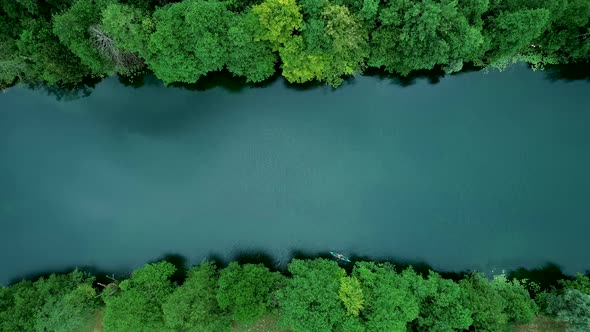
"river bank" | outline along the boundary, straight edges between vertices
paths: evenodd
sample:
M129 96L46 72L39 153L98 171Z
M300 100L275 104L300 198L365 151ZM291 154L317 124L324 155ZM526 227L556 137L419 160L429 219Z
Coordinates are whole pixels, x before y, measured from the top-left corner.
M590 301L590 278L579 274L574 278L554 280L551 285L536 282L535 275L550 276L544 271L526 271L515 278L501 274L489 279L478 273L442 275L427 269L398 266L387 263L363 261L348 262L322 258L308 259L293 259L282 273L276 272L262 264L231 262L223 267L212 261L204 261L196 266L188 266L172 256L167 260L147 264L125 277L113 275L95 276L79 270L64 274L46 276L33 281L22 281L0 290L0 328L7 331L53 330L58 327L66 331L135 331L189 328L205 331L244 331L256 327L271 331L331 331L337 329L365 331L377 331L397 329L416 331L427 329L463 330L471 328L499 331L515 325L521 331L531 327L566 326L585 328L590 314L583 305L573 301Z

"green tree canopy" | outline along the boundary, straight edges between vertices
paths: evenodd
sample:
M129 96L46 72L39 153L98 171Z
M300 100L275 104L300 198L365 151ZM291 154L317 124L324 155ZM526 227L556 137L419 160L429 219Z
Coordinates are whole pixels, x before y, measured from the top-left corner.
M458 331L469 328L473 322L470 309L464 303L465 294L462 288L457 284L451 280L444 279L437 273L430 271L429 275L427 279L416 279L412 287L414 293L418 300L420 311L418 318L414 321L419 331Z
M221 309L229 311L232 319L242 323L250 323L264 316L270 309L274 307L274 293L282 280L282 276L278 273L273 273L261 264L250 264L240 265L236 262L232 262L225 268L221 271L218 283L217 300Z
M493 287L489 280L479 273L474 273L461 281L460 285L464 293L465 305L471 312L471 316L473 320L473 327L478 331L490 331L502 331L507 328L508 318L504 311L506 303L495 287Z
M59 83L77 83L81 81L84 76L88 75L90 71L88 67L80 62L80 59L61 43L57 37L52 31L52 27L51 23L40 19L35 20L31 19L27 19L23 24L23 29L16 43L18 49L17 62L24 68L25 76L28 82L43 81L50 85L55 85Z
M495 16L489 19L488 27L485 31L487 50L483 58L483 63L501 69L518 60L520 54L524 53L532 47L534 40L540 36L547 28L550 21L550 12L546 9L525 9L512 12L502 12Z
M544 312L551 316L568 323L567 332L584 332L590 330L590 295L583 293L580 290L567 288L561 291L555 291L544 295L542 301L544 304Z
M479 27L470 25L466 17L459 11L457 0L426 0L418 2L407 0L389 1L387 6L382 9L379 15L380 26L372 34L372 52L369 64L376 67L384 66L385 70L407 76L412 70L431 69L438 65L444 65L449 73L461 69L463 62L475 60L481 52L483 37Z
M164 331L164 316L162 310L162 305L173 290L173 285L169 279L174 273L176 269L173 265L167 262L158 262L160 263L147 264L142 268L134 271L130 279L121 282L119 294L105 296L106 307L103 322L105 330L110 331L123 331L127 332L136 331Z
M260 82L272 76L275 72L275 64L279 58L272 50L270 42L261 40L257 37L261 29L258 17L250 10L237 15L232 15L229 26L228 33L228 52L226 66L229 71L236 75L246 77L248 82Z
M230 14L224 3L212 0L185 0L185 1L165 6L156 10L153 15L156 30L150 37L148 48L150 54L144 58L157 76L167 84L175 82L195 83L201 76L213 71L222 69L226 61L227 55L227 33Z
M63 308L56 308L54 304L67 302L79 287L85 287L91 285L94 279L86 274L77 270L67 274L57 275L53 274L46 278L42 278L34 282L28 281L23 281L6 288L0 288L0 330L4 332L15 332L42 331L46 327L57 327L56 331L73 331L78 325L74 323L82 319L88 307L82 307L71 310ZM92 299L85 298L80 301L84 304L92 303ZM55 325L59 315L60 325Z
M185 282L172 293L163 305L164 315L167 327L176 331L213 332L229 331L231 327L231 323L229 317L219 306L217 302L216 295L218 287L218 276L214 262L203 262L198 267L194 267L189 270Z
M36 331L41 332L49 331L62 332L74 332L88 330L95 324L96 317L96 313L99 309L99 304L97 303L96 292L92 285L92 279L81 284L71 291L60 297L51 297L40 310L35 326Z
M342 277L340 280L339 298L342 302L347 310L347 314L354 316L359 316L360 311L364 308L365 303L364 294L359 281L356 277Z
M586 275L580 274L582 273L577 273L575 279L573 280L561 280L560 283L564 288L573 289L575 289L585 294L590 295L590 277Z
M282 309L282 324L289 328L294 332L313 332L332 331L345 321L347 316L345 308L339 298L340 281L346 274L344 270L340 268L336 262L323 259L307 260L294 259L287 268L293 277L287 281L287 285L278 292L279 302Z
M16 41L1 30L8 25L5 21L3 17L0 17L0 89L1 89L10 85L17 79L22 78L26 70L24 59L19 56Z
M114 2L114 0L76 0L69 9L55 16L53 20L53 32L58 36L60 41L69 48L72 52L78 56L83 64L90 68L94 75L107 75L114 72L116 65L112 59L100 50L100 46L95 43L93 39L101 38L96 34L93 29L102 29L98 25L101 20L101 11L109 4ZM104 35L102 38L111 38ZM112 43L109 47L115 47Z
M107 6L102 13L102 25L105 32L112 36L118 46L127 51L134 52L145 58L149 55L148 44L151 33L155 30L155 25L150 15L143 10L127 5L114 3Z
M259 39L269 41L275 51L289 39L293 31L299 28L302 22L302 16L300 9L295 0L265 0L263 3L253 6L252 9L259 19L261 30L258 36Z
M534 301L530 297L529 292L523 283L518 280L507 280L505 275L498 275L500 276L495 276L491 283L491 285L505 301L504 311L506 314L509 322L523 324L531 322L534 318L534 315L538 312L538 308Z
M325 81L334 88L343 82L343 76L352 75L362 70L365 65L365 60L368 56L368 33L359 18L349 12L347 7L336 5L325 5L321 11L318 17L312 17L301 26L302 36L291 36L285 43L284 47L280 49L280 54L283 65L283 75L288 81L301 83L313 80Z
M417 299L412 290L412 286L419 282L420 277L411 269L406 270L400 274L396 273L393 266L388 264L378 264L370 262L360 262L355 264L353 275L356 276L361 283L365 300L365 307L362 311L362 315L366 320L367 331L393 331L406 332L408 323L419 317L419 307Z

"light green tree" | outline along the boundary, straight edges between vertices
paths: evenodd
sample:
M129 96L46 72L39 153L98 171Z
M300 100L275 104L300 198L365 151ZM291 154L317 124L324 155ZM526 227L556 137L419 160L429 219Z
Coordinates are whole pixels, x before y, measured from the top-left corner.
M288 40L294 30L298 29L302 22L302 16L300 9L295 0L265 0L263 3L253 6L252 10L257 16L260 22L261 30L258 36L259 40L265 40L270 42L274 50L278 50L280 46Z
M343 81L343 77L362 71L369 53L368 48L368 33L359 19L354 15L350 13L347 7L336 5L324 5L318 17L312 17L301 26L302 36L291 36L285 43L284 47L279 50L282 62L283 76L290 82L302 83L312 80L326 81L330 85L337 88Z
M112 36L116 44L123 49L127 51L136 53L145 58L149 56L148 47L148 42L151 34L155 29L155 25L150 15L143 10L124 4L114 3L108 5L102 12L102 26L105 32Z
M355 277L342 277L340 281L340 287L338 295L347 310L347 314L354 316L359 316L360 311L364 308L364 295L359 280Z

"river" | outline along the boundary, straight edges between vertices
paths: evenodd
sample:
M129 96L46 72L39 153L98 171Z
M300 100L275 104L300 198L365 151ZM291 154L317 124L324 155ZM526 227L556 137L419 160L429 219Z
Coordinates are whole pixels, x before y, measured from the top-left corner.
M281 78L263 87L213 87L199 91L164 86L149 76L140 88L122 85L115 77L99 82L88 97L72 100L58 99L41 91L15 87L0 94L0 284L31 274L80 266L91 266L110 271L129 270L166 254L179 254L193 264L210 255L230 260L241 252L266 252L283 265L294 251L322 254L332 249L351 255L425 262L440 270L475 269L485 271L538 266L548 261L560 265L567 274L590 269L587 246L590 228L590 80L551 80L548 74L517 65L504 72L470 72L443 78L435 84L424 77L405 84L376 76L358 77L335 90L324 86L299 89L288 86Z

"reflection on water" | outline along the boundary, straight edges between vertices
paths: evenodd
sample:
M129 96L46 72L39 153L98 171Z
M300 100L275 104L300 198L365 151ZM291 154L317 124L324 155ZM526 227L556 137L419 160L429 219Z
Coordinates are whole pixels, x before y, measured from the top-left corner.
M247 83L244 78L235 76L231 73L225 70L210 73L202 77L195 84L174 83L169 86L196 91L201 91L221 87L233 92L239 92L245 88L262 88L267 87L280 79L280 68L277 68L275 75L263 82L257 83ZM370 67L361 75L367 77L376 77L382 80L388 80L392 84L404 87L408 87L425 78L431 84L437 84L443 78L481 71L480 67L467 63L461 71L447 75L442 68L415 71L404 77L386 72L382 69ZM101 79L88 77L82 84L57 86L31 85L27 88L41 90L61 101L68 101L88 97ZM554 81L563 80L567 81L590 80L590 63L574 63L567 65L549 65L541 71L548 80ZM146 85L153 85L160 86L161 82L147 70L132 76L117 76L119 82L126 87L140 88ZM285 82L288 87L297 90L306 90L325 86L324 83L313 81L305 83L293 84ZM356 77L352 76L347 78L343 84L344 86L354 84ZM520 63L518 66L527 66Z

